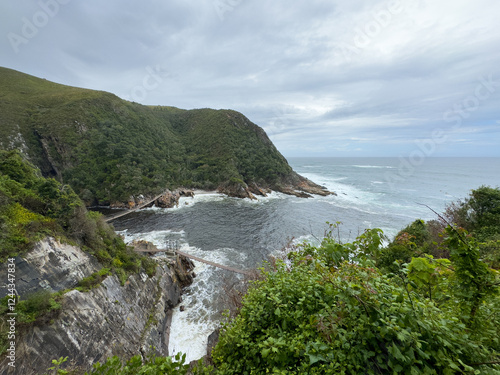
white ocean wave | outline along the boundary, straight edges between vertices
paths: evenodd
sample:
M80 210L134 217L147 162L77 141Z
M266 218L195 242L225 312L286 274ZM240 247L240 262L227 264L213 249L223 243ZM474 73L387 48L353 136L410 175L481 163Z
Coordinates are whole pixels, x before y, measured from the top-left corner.
M365 165L352 165L352 167L361 168L368 168L385 169L393 169L397 167L392 166L383 166Z
M172 319L169 343L169 355L174 356L177 352L186 353L186 362L199 359L205 355L208 336L214 331L219 324L221 313L216 307L217 301L223 292L221 285L223 279L221 275L225 271L210 265L194 260L196 276L187 293L183 295L183 312L179 306L174 309ZM185 244L180 248L184 252L214 262L225 265L236 266L244 264L247 255L235 249L229 248L222 248L211 251L207 251Z
M151 211L160 214L168 214L169 212L173 212L181 210L192 207L198 203L213 202L221 201L227 198L224 194L221 194L214 191L195 191L194 197L190 197L180 196L178 205L171 208L162 208L154 206L146 208L141 209L140 211Z
M181 229L176 231L177 230L159 230L147 232L137 233L130 233L127 229L120 231L116 232L123 237L126 244L130 244L132 241L139 240L144 240L152 243L158 247L161 248L165 246L166 241L170 240L181 239L185 237L185 231Z

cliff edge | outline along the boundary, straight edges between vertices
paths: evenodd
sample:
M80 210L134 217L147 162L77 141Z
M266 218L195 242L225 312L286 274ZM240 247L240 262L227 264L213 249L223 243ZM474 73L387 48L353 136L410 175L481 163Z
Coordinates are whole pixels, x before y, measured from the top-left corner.
M129 275L123 286L117 275L109 275L97 287L85 292L74 289L79 278L87 277L101 268L97 261L77 247L60 243L51 237L39 242L30 253L22 257L16 257L16 268L19 284L19 291L26 295L42 290L54 292L66 290L61 303L61 311L51 320L20 330L16 342L15 367L8 366L9 360L4 353L0 366L2 375L35 375L51 366L51 360L68 356L69 360L66 366L83 370L90 370L95 362L104 362L107 357L116 355L125 359L137 354L145 355L153 350L159 355L168 356L169 330L172 310L181 300L182 286L189 277L191 262L186 259L157 259L156 275L150 277L144 273ZM6 267L2 267L0 278L7 280ZM6 289L2 287L0 294L7 295Z

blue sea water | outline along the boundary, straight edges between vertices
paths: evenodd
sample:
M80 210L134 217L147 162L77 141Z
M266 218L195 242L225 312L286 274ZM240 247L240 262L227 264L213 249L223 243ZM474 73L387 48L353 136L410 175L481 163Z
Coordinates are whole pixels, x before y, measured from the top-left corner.
M288 160L295 171L338 194L326 197L318 196L306 199L275 193L255 201L224 197L215 193L197 195L193 198L182 198L179 207L171 209L145 209L117 220L114 225L127 241L143 238L165 248L167 242L177 241L185 252L219 263L242 269L256 267L271 254L293 239L297 242L319 240L327 227L326 222L342 222L340 229L343 240L352 240L367 228L381 228L390 238L415 219L434 220L436 216L429 207L441 213L448 203L465 198L472 190L484 185L500 188L500 158L429 158L421 160L412 160L400 158L292 158ZM206 338L219 323L224 306L223 284L235 283L240 276L197 262L195 283L186 291L183 304L185 309L182 313L178 307L174 313L169 346L171 354L181 351L186 352L188 361L204 356Z

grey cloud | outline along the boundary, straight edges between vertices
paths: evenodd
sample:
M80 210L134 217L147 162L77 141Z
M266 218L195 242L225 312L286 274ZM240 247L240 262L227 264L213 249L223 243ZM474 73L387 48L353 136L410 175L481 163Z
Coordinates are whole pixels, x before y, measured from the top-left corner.
M495 15L500 12L500 4L494 0L479 0L473 5L466 0L414 0L405 2L404 10L391 16L388 23L370 37L367 45L346 59L344 45L354 43L356 35L374 25L377 13L387 11L389 2L361 0L342 2L318 0L291 3L281 0L271 2L260 0L229 2L221 18L216 8L217 1L153 0L146 2L89 0L84 2L70 1L16 54L5 36L10 32L20 32L23 17L31 18L40 8L37 2L3 2L0 6L0 53L0 65L12 68L62 83L109 91L126 98L143 79L148 68L160 66L164 78L158 88L147 92L142 103L171 105L187 108L232 108L240 111L267 131L280 150L287 154L316 155L320 153L341 156L341 149L349 155L396 155L412 152L412 140L427 137L438 127L450 132L450 142L443 149L444 154L500 154L490 140L498 137L500 125L491 127L499 118L500 85L461 121L460 128L478 131L453 135L453 122L444 121L444 115L475 93L480 77L492 76L500 83L500 32Z

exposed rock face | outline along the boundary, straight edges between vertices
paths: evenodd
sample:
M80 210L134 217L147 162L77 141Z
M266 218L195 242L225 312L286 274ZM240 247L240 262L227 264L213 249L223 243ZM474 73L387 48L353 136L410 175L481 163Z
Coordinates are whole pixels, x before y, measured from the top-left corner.
M164 208L171 208L175 206L178 206L180 197L180 193L178 191L170 192L171 191L166 191L161 197L157 199L154 203L157 207Z
M316 195L326 196L331 195L336 195L336 193L328 191L326 188L319 185L302 176L298 175L298 174L294 172L289 176L283 180L281 184L276 185L272 187L274 190L279 191L286 194L293 195L306 198L311 197L311 194Z
M123 287L116 276L108 276L99 287L85 293L73 290L65 294L62 311L57 319L47 324L35 327L17 339L16 348L16 368L9 367L5 358L0 362L0 374L28 375L41 373L51 366L51 360L67 355L70 360L69 366L76 366L88 371L95 362L104 362L108 356L116 355L127 358L137 354L146 354L154 347L158 355L168 355L168 339L172 308L180 302L182 285L189 281L189 261L180 259L174 260L160 259L155 277L149 277L143 273L130 276ZM35 268L40 275L46 274L47 263L39 262ZM59 274L60 279L65 279L64 272ZM75 260L76 264L85 258Z
M23 257L16 257L16 287L18 294L22 297L37 291L44 289L54 292L74 287L82 278L86 277L102 268L95 258L90 255L83 252L80 248L66 244L61 244L53 238L48 238L37 243L32 251ZM7 280L7 267L0 267L0 280ZM0 285L0 299L8 294L5 285Z
M252 194L261 196L266 197L267 195L267 194L271 193L271 189L266 189L259 186L254 182L253 182L248 185L248 188Z
M248 198L254 200L256 199L250 190L247 184L242 181L240 182L228 182L219 186L216 191L219 193L225 194L231 197L244 198Z
M175 259L175 265L173 268L176 278L181 286L184 287L190 285L193 281L194 274L192 271L195 267L193 262L189 259L183 256L177 255Z
M133 240L131 244L136 250L137 251L141 251L146 252L150 251L153 252L157 252L158 250L157 246L150 242L143 240Z
M288 177L282 178L280 182L272 185L269 185L263 182L261 186L255 182L251 182L247 185L244 181L236 182L228 182L219 186L217 191L232 197L256 199L255 195L266 196L273 190L286 194L304 198L309 198L313 195L322 195L320 196L336 195L336 193L328 191L326 188L319 185L302 176L292 172Z
M187 189L180 189L179 192L181 196L192 197L194 197L195 194L193 190Z
M220 329L218 328L209 335L207 342L207 355L210 359L211 358L211 354L213 349L217 344L219 340L220 333Z

